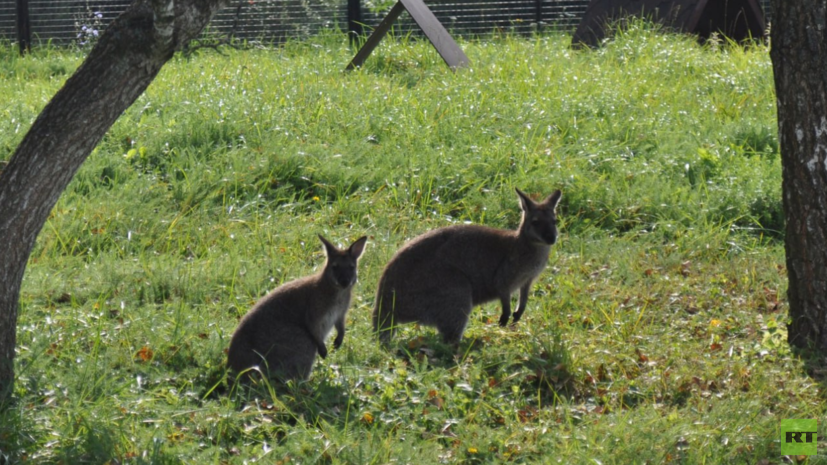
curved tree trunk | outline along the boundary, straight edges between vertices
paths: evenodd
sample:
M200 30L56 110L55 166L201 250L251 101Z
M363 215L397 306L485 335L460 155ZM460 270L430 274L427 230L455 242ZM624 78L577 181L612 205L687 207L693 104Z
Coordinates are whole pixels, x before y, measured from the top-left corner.
M108 27L86 59L42 111L20 144L0 176L0 402L10 393L13 382L17 316L20 288L25 268L36 238L57 200L83 162L116 120L145 90L174 52L199 33L219 9L227 4L229 0L138 0Z
M813 348L827 356L827 2L823 0L774 0L772 4L773 11L771 52L777 97L779 137L783 171L783 203L786 221L785 240L789 286L788 296L791 320L788 336L789 341L793 346Z

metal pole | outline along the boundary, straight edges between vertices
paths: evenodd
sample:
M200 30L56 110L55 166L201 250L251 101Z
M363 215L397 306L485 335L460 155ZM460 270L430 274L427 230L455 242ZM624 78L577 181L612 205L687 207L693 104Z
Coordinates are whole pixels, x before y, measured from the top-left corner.
M538 33L541 29L541 25L543 17L542 14L542 0L535 0L535 13L536 29Z
M351 45L358 44L358 39L364 35L364 20L362 15L361 2L360 0L347 0L347 11L348 33L349 41Z
M19 46L20 54L23 55L31 49L31 32L28 0L16 0L16 20L17 38Z

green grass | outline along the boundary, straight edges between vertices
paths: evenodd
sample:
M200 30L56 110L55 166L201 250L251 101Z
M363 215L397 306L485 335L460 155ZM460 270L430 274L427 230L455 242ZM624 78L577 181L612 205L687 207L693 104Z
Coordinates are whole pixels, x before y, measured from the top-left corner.
M780 418L825 418L825 383L808 375L813 367L790 351L785 341L787 312L778 145L770 60L765 47L700 46L691 39L636 27L597 51L572 51L563 34L526 39L508 37L461 43L473 66L452 75L430 45L415 41L384 41L361 71L342 73L352 53L342 36L326 36L269 50L228 51L174 59L137 103L126 111L69 185L43 230L31 258L21 296L15 400L0 417L0 463L326 463L783 463L776 435ZM370 319L375 287L384 264L405 240L435 227L467 221L511 229L520 218L514 186L539 196L561 187L561 238L533 291L524 319L514 329L497 327L498 305L477 308L456 358L430 328L405 327L387 352L371 336ZM238 320L258 298L281 282L311 273L324 259L316 232L343 244L369 234L343 348L317 364L310 382L230 391L223 384L226 347ZM0 48L0 160L8 159L34 117L82 59L82 53L45 48L21 59L8 43Z

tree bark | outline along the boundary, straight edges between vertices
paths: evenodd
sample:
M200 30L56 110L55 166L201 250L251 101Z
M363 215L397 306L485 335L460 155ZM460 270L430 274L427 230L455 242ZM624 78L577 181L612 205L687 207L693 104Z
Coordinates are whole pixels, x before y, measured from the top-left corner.
M144 91L176 50L198 35L217 11L230 0L137 0L108 27L82 64L41 112L0 175L0 402L10 394L13 383L17 320L20 288L27 261L38 234L59 197L83 162L117 119Z
M814 349L827 357L827 0L773 0L772 6L771 53L776 87L779 136L783 174L783 203L786 221L785 236L786 260L789 283L788 297L791 321L788 328L788 339L790 344L797 347Z

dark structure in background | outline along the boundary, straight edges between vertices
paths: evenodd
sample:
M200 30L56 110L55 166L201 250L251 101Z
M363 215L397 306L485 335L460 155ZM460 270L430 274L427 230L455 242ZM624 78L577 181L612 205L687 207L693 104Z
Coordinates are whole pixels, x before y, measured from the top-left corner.
M338 31L362 30L358 34L370 33L388 12L375 12L366 7L365 0L236 0L213 17L204 35L228 35L235 24L234 39L277 44L289 39L303 39L327 30ZM590 0L424 0L427 6L441 23L453 36L474 37L502 34L530 35L550 31L573 31L585 13ZM25 43L35 45L48 42L60 45L90 43L123 11L131 4L131 0L0 0L0 39L20 42L19 31ZM393 26L394 34L421 36L419 28L410 16L402 15ZM22 7L30 19L28 34L18 29L18 7ZM761 5L769 16L769 0L759 0ZM723 4L730 0L708 0L707 4ZM240 4L240 13L236 15Z
M422 0L398 0L387 15L376 28L346 68L346 70L352 70L361 66L373 50L387 33L403 11L407 11L412 18L446 63L453 70L462 67L467 67L470 62L467 57L448 32Z
M357 44L359 38L365 34L364 25L364 18L362 13L361 2L360 0L347 0L347 9L348 35L351 45Z
M16 34L21 56L31 49L31 28L29 14L28 0L16 0Z
M572 46L586 45L592 47L598 46L607 34L607 25L625 17L634 16L650 18L674 30L697 34L702 40L706 40L714 33L720 33L729 38L738 41L753 39L763 39L765 35L766 25L761 7L756 0L591 0L572 38Z

